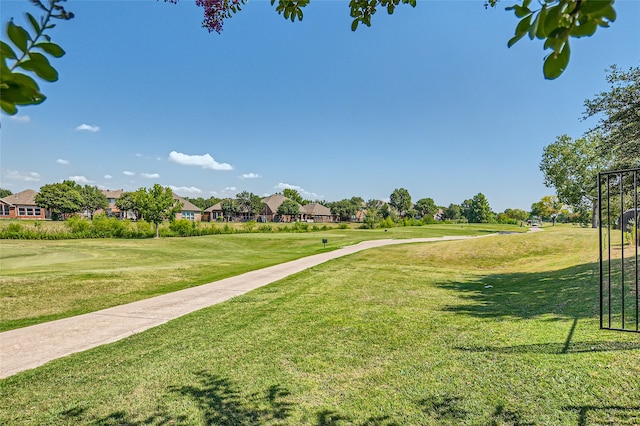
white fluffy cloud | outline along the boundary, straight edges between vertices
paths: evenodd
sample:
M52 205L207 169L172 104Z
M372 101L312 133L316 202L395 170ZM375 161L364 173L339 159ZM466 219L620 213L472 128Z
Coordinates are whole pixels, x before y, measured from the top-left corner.
M139 175L145 178L149 178L151 179L155 178L159 178L161 176L157 173L142 173Z
M71 176L67 179L74 181L79 184L87 184L94 183L94 181L90 180L84 176Z
M14 115L16 116L11 116L10 118L12 121L25 123L30 121L30 117L27 115Z
M248 173L246 174L242 174L240 177L243 179L258 179L262 177L258 174L254 173Z
M105 177L103 178L108 179L112 179L112 176L108 174L107 174L103 176Z
M8 170L8 169L4 171L4 177L11 180L16 180L28 182L35 182L40 181L41 177L40 173L34 172L23 173L13 170Z
M185 186L179 187L169 185L169 187L174 193L179 194L195 195L203 193L202 192L202 190L196 187L183 187Z
M233 170L233 167L227 163L218 163L210 154L198 155L191 155L175 152L177 151L172 151L169 155L168 160L182 165L193 166L198 166L204 169L219 170Z
M100 130L100 127L98 126L86 124L82 124L76 127L76 130L80 131L97 132Z
M131 171L123 171L123 174L127 176L135 176L135 173Z
M70 161L63 159L60 158L56 160L56 163L63 165L68 165Z
M280 191L286 189L293 189L297 191L302 197L313 200L314 199L322 199L322 196L312 192L308 191L303 188L299 186L285 183L278 183L274 188Z

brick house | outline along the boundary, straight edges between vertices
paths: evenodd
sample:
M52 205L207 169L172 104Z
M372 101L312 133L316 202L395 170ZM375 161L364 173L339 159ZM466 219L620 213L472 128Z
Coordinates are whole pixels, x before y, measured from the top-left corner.
M34 190L28 189L0 199L0 218L6 218L29 219L40 220L51 219L51 211L48 209L42 208L36 205L35 198L38 193Z
M175 200L183 203L182 210L175 215L177 220L183 219L187 219L193 221L202 221L202 216L201 209L189 201L175 194L173 194L174 201Z
M311 203L300 207L300 217L302 221L313 222L333 222L333 217L329 208L323 205L316 203Z

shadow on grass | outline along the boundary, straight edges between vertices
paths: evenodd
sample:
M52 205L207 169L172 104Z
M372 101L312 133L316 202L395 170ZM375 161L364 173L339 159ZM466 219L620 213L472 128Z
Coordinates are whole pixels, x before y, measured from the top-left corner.
M576 412L578 416L578 421L577 426L586 426L592 424L638 424L640 421L640 406L633 407L613 406L598 406L587 405L583 406L573 406L563 407L563 410ZM597 419L591 420L590 417L594 417Z
M426 398L418 402L424 412L434 419L438 424L455 425L460 424L467 420L470 414L463 406L463 398L458 396L446 395L439 395ZM482 423L488 426L508 425L513 426L532 426L536 423L525 421L518 412L507 409L502 405L497 405L491 414L487 423Z
M590 263L555 271L536 273L495 274L476 278L475 282L452 282L441 284L443 288L454 290L469 302L443 308L447 311L483 318L510 318L531 319L547 314L552 314L577 319L598 317L599 309L599 275L597 263Z

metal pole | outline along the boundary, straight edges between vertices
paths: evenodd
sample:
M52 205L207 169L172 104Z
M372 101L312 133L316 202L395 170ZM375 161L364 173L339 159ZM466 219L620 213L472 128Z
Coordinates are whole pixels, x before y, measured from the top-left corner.
M602 173L598 173L597 179L598 191L598 221L599 249L599 266L600 288L600 329L603 329L603 256L602 215L602 183L601 181Z

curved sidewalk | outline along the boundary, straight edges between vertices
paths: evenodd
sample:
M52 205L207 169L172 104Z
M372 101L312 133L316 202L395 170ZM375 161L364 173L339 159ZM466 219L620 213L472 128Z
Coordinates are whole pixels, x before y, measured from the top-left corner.
M189 313L221 302L333 259L371 248L398 244L466 239L479 237L459 236L453 237L371 240L325 253L314 255L191 288L90 313L0 333L0 378L4 378L25 370L40 366L51 360L125 338Z

